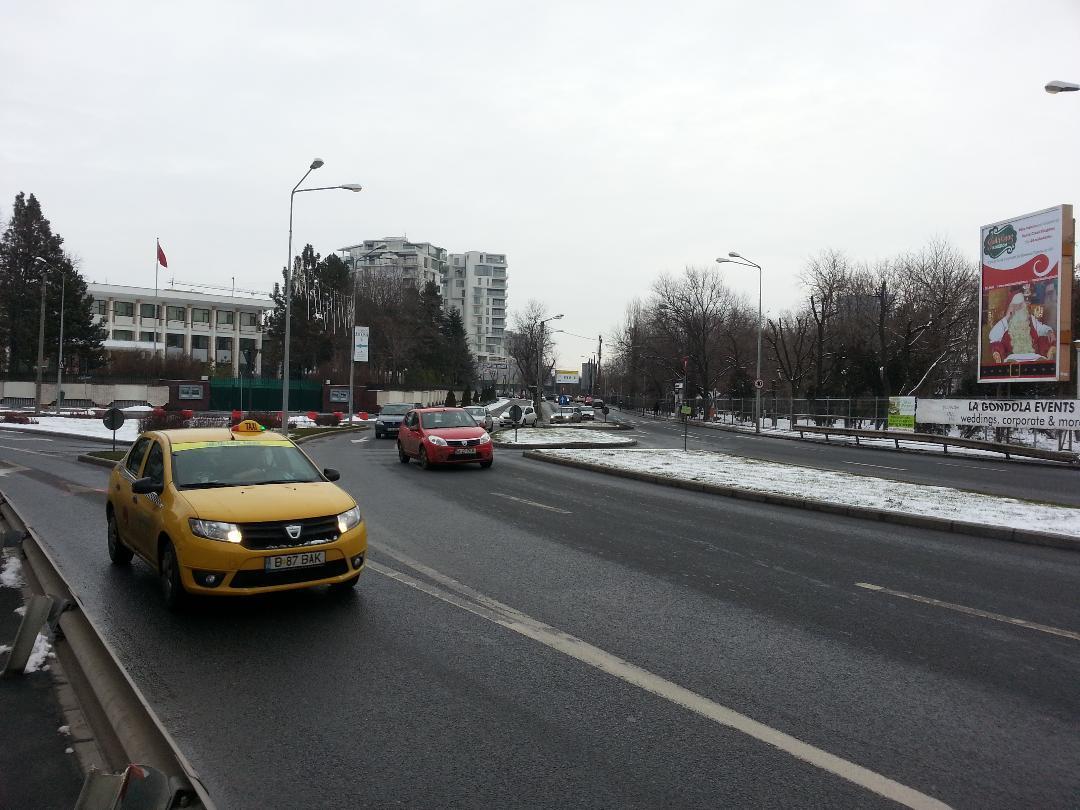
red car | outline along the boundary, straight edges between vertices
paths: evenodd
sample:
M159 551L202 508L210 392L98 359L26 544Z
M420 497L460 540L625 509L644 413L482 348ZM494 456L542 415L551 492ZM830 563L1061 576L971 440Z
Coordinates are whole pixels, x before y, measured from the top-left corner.
M462 408L423 408L410 410L406 415L398 430L397 448L401 463L407 464L411 458L416 458L422 468L427 469L436 464L479 463L482 468L490 468L493 462L493 448L490 435Z

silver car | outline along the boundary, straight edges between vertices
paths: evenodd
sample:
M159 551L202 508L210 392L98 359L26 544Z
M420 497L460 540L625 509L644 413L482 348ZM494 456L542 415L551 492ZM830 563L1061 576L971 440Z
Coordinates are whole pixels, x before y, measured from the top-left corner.
M477 406L466 406L464 410L471 415L478 425L490 433L493 429L494 425L494 420L485 406L475 405Z

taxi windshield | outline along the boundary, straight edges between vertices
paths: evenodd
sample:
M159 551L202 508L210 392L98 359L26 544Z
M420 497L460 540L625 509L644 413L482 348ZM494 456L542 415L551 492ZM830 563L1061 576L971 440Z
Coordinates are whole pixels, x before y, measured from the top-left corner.
M201 443L196 446L186 447L182 444L174 446L172 456L173 478L176 488L183 489L259 485L275 483L309 483L323 480L317 468L292 443L227 441L218 443Z
M452 411L440 411L421 414L421 425L426 429L432 429L466 427L476 427L475 421L464 410L456 410Z
M389 405L383 406L380 412L381 415L402 415L408 412L413 407L407 404L393 404Z

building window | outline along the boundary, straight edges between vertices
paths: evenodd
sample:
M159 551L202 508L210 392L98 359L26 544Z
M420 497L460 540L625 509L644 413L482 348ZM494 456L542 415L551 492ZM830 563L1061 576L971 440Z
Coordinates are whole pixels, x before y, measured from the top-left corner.
M144 304L140 304L140 318L151 318L149 319L157 318L157 314L158 310L156 305L152 304Z
M191 339L192 350L198 349L205 350L209 349L209 337L205 335L193 335Z
M216 338L216 349L219 351L231 351L232 347L232 338L220 336Z
M184 348L184 334L170 334L172 333L166 335L166 349L178 349L182 351Z
M107 313L107 300L95 300L92 301L92 315L105 316Z
M167 320L183 322L186 320L186 315L185 308L180 306L168 306L166 309Z
M140 331L139 341L142 342L152 343L156 341L156 333L149 331Z
M191 313L191 317L192 323L209 323L210 319L210 310L206 309L192 308Z
M234 323L234 318L235 312L223 310L217 310L217 323L218 327L225 326L232 326Z
M128 302L116 301L113 305L113 311L114 317L134 317L134 302Z
M250 312L240 312L240 326L252 328L258 326L258 314Z
M134 334L132 330L113 330L112 335L112 339L118 341L134 341Z

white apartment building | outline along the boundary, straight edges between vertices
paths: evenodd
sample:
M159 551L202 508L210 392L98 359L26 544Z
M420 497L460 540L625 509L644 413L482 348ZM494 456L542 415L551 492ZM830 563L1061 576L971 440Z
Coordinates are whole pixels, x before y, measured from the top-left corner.
M107 332L104 348L111 351L135 350L164 352L166 356L181 356L230 368L233 376L260 372L264 315L275 306L270 298L257 295L214 294L183 290L172 287L155 290L151 288L89 283L87 289L92 299L95 322L104 326ZM246 350L255 350L254 368L248 367Z
M367 240L359 244L337 249L347 265L355 271L391 273L401 278L415 281L418 287L423 287L428 281L440 286L447 262L447 250L427 242L411 242L403 237L388 237L383 239Z
M447 269L442 278L442 295L446 306L456 308L461 314L464 322L470 350L476 357L477 365L507 363L506 340L507 264L505 255L480 251L469 251L464 253L450 255Z

